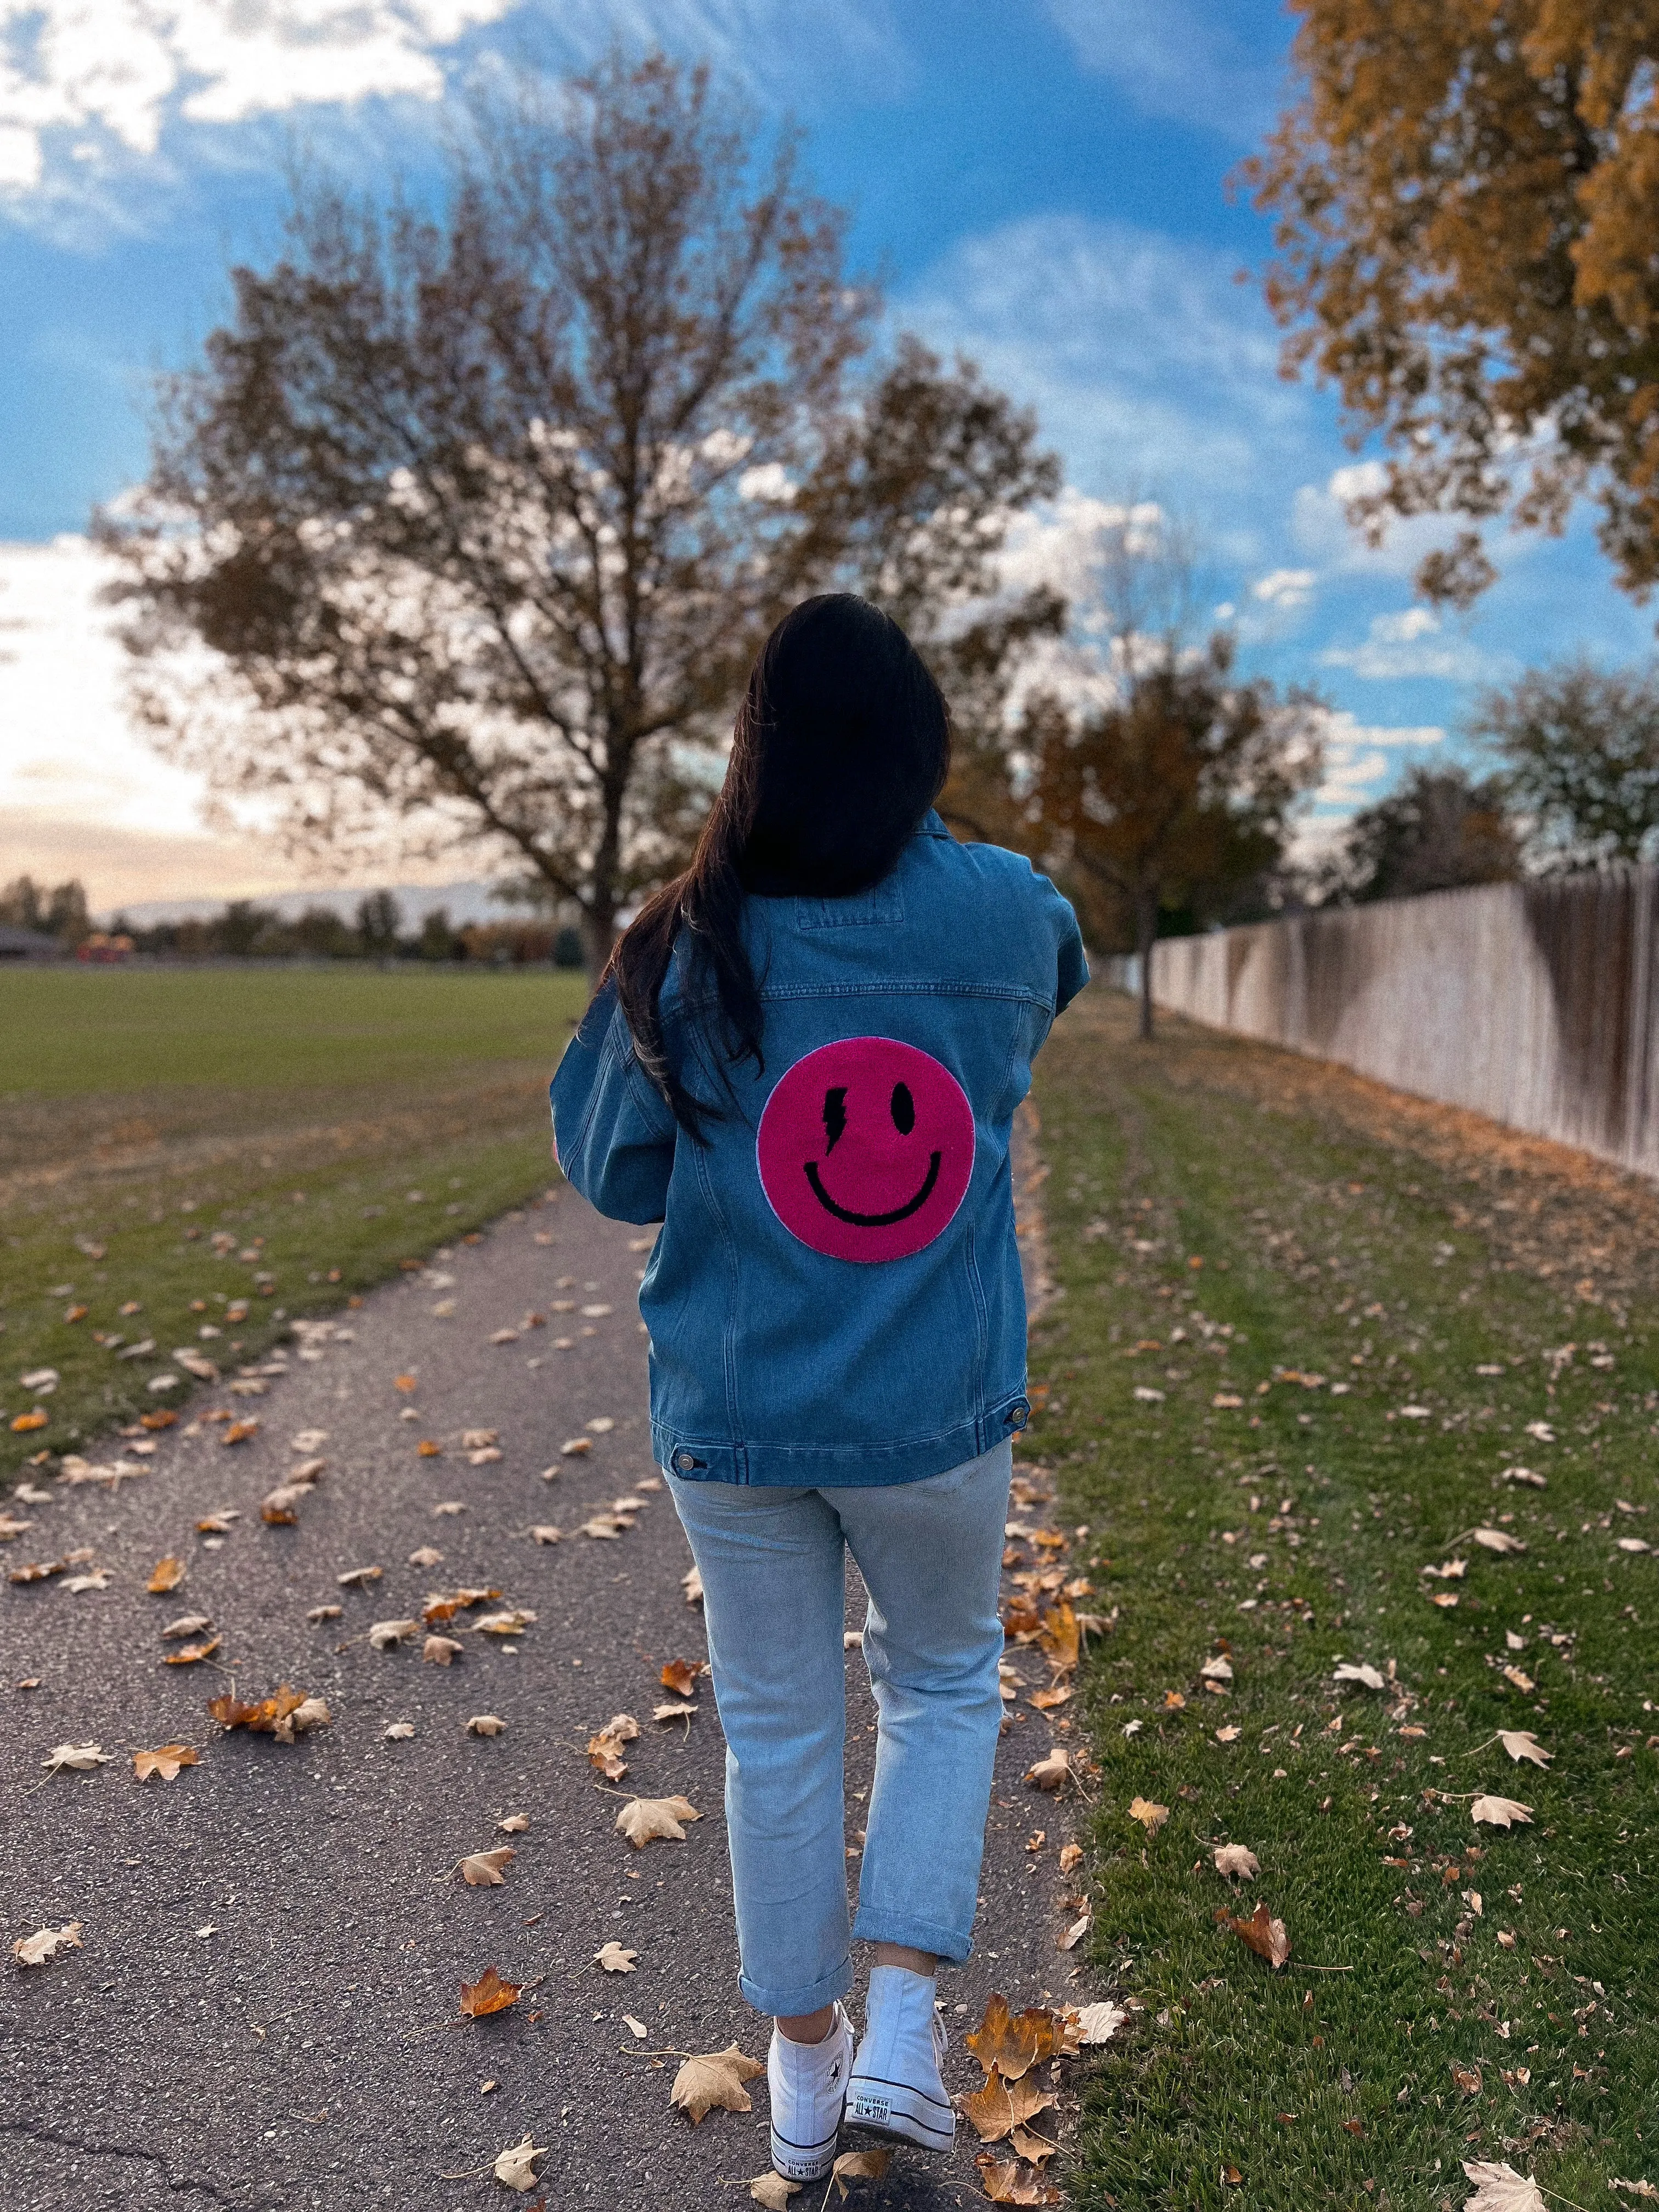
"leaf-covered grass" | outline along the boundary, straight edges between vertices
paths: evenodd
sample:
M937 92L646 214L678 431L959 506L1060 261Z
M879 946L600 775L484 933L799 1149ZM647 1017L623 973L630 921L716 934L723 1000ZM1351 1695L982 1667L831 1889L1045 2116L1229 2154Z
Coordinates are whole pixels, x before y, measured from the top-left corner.
M520 1201L551 1179L545 1085L584 1000L580 976L383 970L211 970L0 975L0 1478L89 1444L100 1432L185 1395L148 1389L179 1347L196 1346L227 1368L257 1357L296 1316L324 1311ZM54 1390L25 1390L21 1377L46 1367L59 1371ZM10 1421L40 1407L46 1426L15 1432ZM149 1340L155 1351L133 1359L120 1355Z
M1069 2192L1089 2208L1462 2207L1462 2160L1505 2159L1565 2203L1606 2205L1610 2178L1659 2180L1659 1501L1654 1445L1659 1350L1650 1297L1593 1302L1583 1251L1517 1262L1510 1221L1538 1219L1540 1168L1504 1168L1498 1142L1417 1144L1418 1109L1380 1138L1374 1087L1361 1114L1304 1063L1176 1024L1151 1048L1135 1045L1125 1003L1096 990L1055 1030L1039 1081L1051 1264L1062 1293L1037 1326L1031 1371L1048 1395L1023 1449L1059 1469L1061 1515L1114 1628L1091 1649L1083 1719L1099 1763L1089 1863L1096 1967L1140 2006L1091 2087ZM1214 1920L1221 1905L1248 1916L1260 1899L1286 1923L1293 1952L1277 1973ZM1211 1856L1225 1841L1255 1850L1262 1874L1231 1894ZM1507 1832L1472 1823L1476 1792L1520 1800L1534 1817ZM1553 1764L1512 1764L1498 1729L1534 1730ZM1332 1680L1341 1660L1382 1669L1383 1693ZM1200 1667L1224 1651L1236 1677L1222 1695L1206 1691ZM1137 1795L1171 1808L1151 1838L1127 1814ZM1474 1540L1477 1526L1520 1538L1526 1550L1501 1555ZM1504 1479L1518 1465L1544 1475L1542 1489ZM1424 1574L1462 1559L1462 1577Z

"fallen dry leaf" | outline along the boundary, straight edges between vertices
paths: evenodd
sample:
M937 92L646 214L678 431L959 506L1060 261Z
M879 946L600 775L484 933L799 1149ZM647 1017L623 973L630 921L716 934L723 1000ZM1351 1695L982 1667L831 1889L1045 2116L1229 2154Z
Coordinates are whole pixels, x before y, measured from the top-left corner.
M383 1731L383 1741L403 1741L411 1739L416 1732L412 1724L406 1722L395 1722L388 1724Z
M593 1956L593 1960L605 1972L628 1974L635 1972L638 1954L635 1950L626 1948L615 1940L610 1940Z
M1215 1740L1221 1744L1230 1744L1238 1740L1242 1731L1238 1725L1230 1724L1218 1729L1214 1732Z
M309 1609L305 1617L309 1625L318 1625L340 1619L343 1613L343 1607L336 1602L319 1605Z
M1502 1677L1519 1690L1528 1694L1535 1686L1534 1680L1525 1670L1512 1663L1504 1666L1501 1670Z
M964 2039L988 2075L994 2070L1008 2081L1018 2081L1033 2066L1042 2064L1060 2053L1065 2039L1065 2015L1040 2008L1029 2008L1015 2017L1000 1993L992 1993L978 2027Z
M621 2017L622 2022L636 2039L645 2040L650 2033L647 2026L635 2015L625 2013Z
M21 1967L41 1966L64 1949L81 1948L84 1924L77 1920L55 1927L46 1927L13 1943L13 1954Z
M1016 2125L1024 2125L1034 2115L1057 2104L1056 2093L1024 2078L1008 2082L994 2067L979 2090L961 2099L961 2108L984 2142L1001 2140Z
M191 1665L206 1659L219 1648L222 1640L217 1635L210 1638L181 1645L176 1651L164 1655L163 1662L171 1666Z
M136 1778L143 1783L155 1775L166 1783L175 1780L183 1767L199 1764L199 1753L191 1747L177 1744L169 1744L155 1749L137 1752L132 1756Z
M443 1562L444 1554L434 1547L422 1545L409 1555L408 1564L422 1568L429 1568Z
M497 1829L504 1832L520 1833L527 1832L531 1824L530 1816L520 1814L511 1814L496 1821Z
M494 2177L507 2187L517 2192L526 2192L537 2183L532 2163L544 2154L547 2147L535 2147L532 2135L526 2133L519 2143L504 2149L496 2155L493 2166Z
M1058 1791L1070 1778L1072 1772L1069 1752L1064 1746L1056 1746L1025 1772L1024 1778L1028 1785L1046 1792Z
M231 1423L223 1429L220 1440L222 1446L228 1448L246 1443L258 1435L261 1425L256 1418L240 1419Z
M1234 1669L1225 1656L1217 1656L1206 1661L1200 1668L1200 1678L1207 1683L1231 1684L1235 1679Z
M354 1568L339 1573L337 1577L337 1584L343 1588L367 1588L370 1583L381 1579L385 1570L378 1565Z
M458 1861L457 1869L469 1887L501 1886L505 1880L504 1869L516 1854L513 1846L500 1846L487 1851L469 1855Z
M1339 1682L1354 1682L1374 1690L1384 1690L1388 1686L1386 1679L1380 1670L1368 1662L1341 1662L1334 1668L1333 1679Z
M1266 1904L1261 1903L1249 1921L1234 1916L1222 1908L1214 1916L1218 1923L1226 1925L1253 1951L1266 1960L1275 1972L1282 1968L1290 1956L1291 1948L1284 1921L1272 1917Z
M1212 1862L1218 1872L1229 1878L1255 1879L1261 1873L1259 1862L1255 1853L1245 1846L1231 1844L1216 1847L1212 1854Z
M531 1534L533 1540L539 1546L550 1546L562 1541L562 1530L553 1524L538 1524L532 1527Z
M830 2179L841 2201L844 2201L854 2181L865 2179L879 2180L885 2177L892 2153L884 2147L843 2153L836 2158L831 2168Z
M534 1624L539 1617L533 1609L520 1607L505 1609L478 1617L473 1625L477 1632L504 1638L519 1636L529 1626Z
M1467 2096L1479 2096L1483 2085L1482 2071L1479 2067L1466 2067L1453 2060L1450 2063L1450 2070L1455 2084L1461 2093Z
M434 1632L425 1637L422 1647L422 1658L427 1662L448 1667L463 1654L463 1646L455 1639Z
M413 1618L398 1618L374 1623L368 1630L367 1640L374 1650L383 1651L395 1648L420 1632L421 1622Z
M109 1755L103 1753L100 1745L94 1741L79 1744L61 1744L52 1748L43 1763L46 1771L50 1774L65 1771L92 1771L103 1764L110 1763Z
M1056 1940L1056 1948L1062 1952L1073 1951L1092 1926L1092 1909L1086 1906L1082 1914L1066 1929Z
M1075 2039L1079 2045L1091 2046L1107 2043L1128 2015L1124 2008L1110 2002L1102 2001L1080 2008L1073 2017Z
M1554 1754L1542 1747L1530 1730L1498 1730L1498 1741L1514 1762L1529 1761L1540 1768L1547 1768Z
M1516 1821L1530 1823L1533 1818L1531 1808L1495 1794L1476 1796L1471 1805L1471 1817L1475 1822L1508 1828Z
M1031 1693L1028 1701L1034 1707L1042 1711L1054 1710L1069 1701L1073 1694L1073 1690L1062 1683L1057 1683Z
M664 1664L659 1677L661 1684L683 1699L694 1695L697 1680L705 1669L704 1662L676 1658Z
M703 1588L699 1570L694 1565L681 1579L681 1585L685 1595L685 1601L690 1605L701 1604L703 1601Z
M1467 2201L1463 2212L1547 2212L1544 2197L1534 2181L1516 2172L1507 2162L1464 2161L1463 2169L1467 2177L1476 2185L1475 2194Z
M1149 1836L1156 1836L1170 1814L1168 1807L1136 1796L1128 1809L1128 1817L1143 1824Z
M659 1799L632 1797L617 1815L615 1824L637 1850L655 1839L684 1840L684 1829L682 1823L700 1819L702 1814L681 1795Z
M1489 1527L1478 1527L1474 1531L1474 1540L1483 1548L1496 1553L1504 1554L1525 1552L1525 1542L1504 1530Z
M747 2186L751 2200L768 2209L768 2212L782 2212L791 2197L799 2191L804 2185L787 2179L772 2169L749 2180Z
M331 1717L327 1705L320 1698L306 1698L283 1683L271 1697L247 1704L228 1693L209 1702L208 1711L212 1717L228 1731L242 1726L255 1733L269 1733L277 1741L289 1744L310 1727L328 1724Z
M212 1626L211 1617L205 1614L193 1613L178 1617L161 1629L160 1635L163 1641L195 1638Z
M689 2057L678 2069L671 2092L671 2104L687 2113L695 2125L711 2110L716 2107L744 2113L752 2110L752 2101L743 2085L765 2070L763 2063L746 2057L735 2042L722 2051Z
M480 1736L493 1737L503 1733L507 1724L503 1719L492 1714L482 1714L471 1717L465 1724L465 1731Z
M622 1747L639 1738L640 1726L635 1717L626 1712L617 1714L588 1740L587 1754L593 1767L609 1780L619 1780L628 1771Z
M459 1984L459 2010L462 2016L471 2018L485 2017L508 2008L516 2002L523 1987L503 1980L492 1964L475 1984Z
M1659 2188L1644 2179L1634 2180L1610 2178L1608 2183L1609 2190L1647 2200L1659 2200Z
M987 2198L993 2203L1027 2206L1056 2206L1063 2201L1059 2188L1015 2160L1000 2159L989 2151L981 2151L975 2160Z
M169 1555L158 1561L145 1586L148 1592L154 1595L167 1594L179 1585L185 1579L186 1569L185 1562L177 1557Z

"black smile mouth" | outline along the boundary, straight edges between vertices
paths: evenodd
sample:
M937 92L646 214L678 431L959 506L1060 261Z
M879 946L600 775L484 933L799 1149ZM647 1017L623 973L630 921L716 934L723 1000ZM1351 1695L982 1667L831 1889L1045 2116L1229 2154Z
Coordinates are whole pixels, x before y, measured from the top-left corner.
M805 1173L818 1204L836 1218L852 1225L872 1228L895 1224L904 1220L919 1210L933 1193L941 1166L941 1154L936 1150L930 1154L928 1170L921 1188L908 1201L893 1210L875 1213L863 1213L843 1207L829 1195L821 1183L817 1163L805 1163Z

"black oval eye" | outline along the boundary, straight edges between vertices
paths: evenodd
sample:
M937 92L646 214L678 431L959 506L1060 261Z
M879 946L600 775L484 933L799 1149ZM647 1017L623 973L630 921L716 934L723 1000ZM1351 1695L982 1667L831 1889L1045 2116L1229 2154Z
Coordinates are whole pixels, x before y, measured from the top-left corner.
M893 1088L890 1105L891 1118L900 1133L908 1135L914 1129L915 1115L912 1095L907 1085L900 1081Z

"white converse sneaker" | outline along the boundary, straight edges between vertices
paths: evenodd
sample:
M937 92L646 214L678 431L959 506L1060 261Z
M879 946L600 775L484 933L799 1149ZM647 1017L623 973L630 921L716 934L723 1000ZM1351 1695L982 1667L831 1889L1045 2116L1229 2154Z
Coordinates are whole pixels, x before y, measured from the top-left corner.
M949 2152L954 2141L955 2114L942 2082L941 2065L949 2039L935 2011L933 1979L900 1967L878 1966L871 1972L866 2030L854 2062L846 2111L848 2131L877 2142L904 2142L933 2153Z
M830 2033L817 2045L796 2044L775 2031L768 2063L772 2164L779 2174L792 2181L810 2182L828 2177L834 2161L854 2046L852 2025L842 2006L837 2002Z

